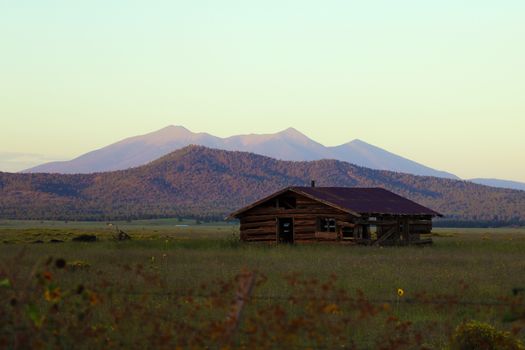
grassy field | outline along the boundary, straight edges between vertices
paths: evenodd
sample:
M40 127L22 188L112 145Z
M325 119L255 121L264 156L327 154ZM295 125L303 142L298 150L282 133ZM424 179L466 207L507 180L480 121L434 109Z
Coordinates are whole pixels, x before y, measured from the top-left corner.
M46 272L52 273L54 286L41 282L35 285L37 299L43 292L46 299L38 303L38 315L47 315L47 307L60 302L67 306L66 290L75 290L78 286L89 287L102 302L93 304L92 324L107 325L102 338L92 337L107 348L127 342L131 346L155 341L130 331L140 326L140 320L159 325L150 331L158 335L167 332L166 348L180 343L185 347L226 343L233 347L242 347L255 341L263 348L284 345L316 348L340 346L363 348L441 348L446 345L455 327L463 321L474 319L489 323L500 329L511 330L520 338L524 338L522 310L513 310L508 304L519 300L512 294L525 286L525 228L474 229L434 229L434 245L426 247L355 247L330 244L312 244L296 246L275 246L239 243L236 239L238 226L221 223L196 225L193 221L156 220L115 223L111 226L105 223L28 222L0 221L0 263L10 282L12 293L27 280ZM243 276L255 270L257 284L251 293L252 298L245 308L242 320L228 340L221 338L227 331L221 322L231 309L231 301ZM72 237L86 233L98 235L97 243L71 242ZM115 224L134 239L124 242L114 241ZM45 263L51 257L64 259L68 265L62 270ZM54 303L48 295L58 284L63 294ZM125 336L114 329L117 324L130 330ZM113 316L122 312L126 313L125 322ZM62 243L48 243L52 239L66 241ZM39 326L34 320L27 327ZM403 296L398 296L398 288L403 290ZM391 341L398 338L399 347ZM159 349L165 343L154 343Z

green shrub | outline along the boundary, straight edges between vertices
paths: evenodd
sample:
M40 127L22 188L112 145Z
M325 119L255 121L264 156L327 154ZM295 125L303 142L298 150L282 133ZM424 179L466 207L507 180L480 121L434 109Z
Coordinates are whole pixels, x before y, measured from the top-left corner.
M508 332L500 331L488 324L476 321L469 321L458 326L455 331L451 341L450 350L520 350L525 349L522 343Z

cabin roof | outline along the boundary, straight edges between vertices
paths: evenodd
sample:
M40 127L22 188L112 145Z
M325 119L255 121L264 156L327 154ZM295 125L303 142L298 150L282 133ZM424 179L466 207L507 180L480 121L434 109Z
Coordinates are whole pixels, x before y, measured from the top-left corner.
M365 214L372 215L376 214L397 215L420 215L443 216L443 215L435 211L385 189L381 188L336 187L288 187L236 211L229 216L232 218L237 217L244 212L255 207L264 202L285 192L290 191L309 197L325 204L357 216Z
M293 187L297 192L301 192L322 200L361 214L380 214L403 215L422 215L443 216L435 211L385 189L381 188L334 187Z

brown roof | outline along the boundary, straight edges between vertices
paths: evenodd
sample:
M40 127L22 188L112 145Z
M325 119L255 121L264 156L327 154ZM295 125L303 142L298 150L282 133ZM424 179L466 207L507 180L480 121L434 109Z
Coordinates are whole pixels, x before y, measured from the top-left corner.
M243 212L250 209L271 198L281 194L287 191L292 191L306 196L342 210L359 216L363 214L415 215L421 215L442 216L441 214L397 194L382 188L333 187L289 187L277 192L231 214L230 217L236 217Z
M290 189L307 194L312 197L319 199L325 202L333 203L339 207L347 209L360 214L368 214L372 213L377 214L408 215L425 215L442 216L441 214L397 194L382 188L361 188L339 187L294 187Z

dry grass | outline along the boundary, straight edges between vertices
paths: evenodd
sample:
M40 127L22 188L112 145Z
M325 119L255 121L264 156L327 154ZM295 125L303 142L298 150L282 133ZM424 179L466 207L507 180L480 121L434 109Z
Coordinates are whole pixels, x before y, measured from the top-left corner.
M232 226L211 226L173 227L172 223L163 225L121 225L134 239L128 242L111 242L112 231L105 227L68 226L33 228L20 224L0 229L0 239L12 242L34 241L36 237L47 242L52 237L61 237L69 242L57 244L0 244L0 262L19 276L28 276L34 266L43 266L48 257L63 258L71 264L81 262L78 268L69 267L57 275L62 290L73 290L80 285L92 285L100 294L101 304L97 312L107 318L115 311L115 304L126 310L125 304L135 305L140 295L148 295L145 310L130 311L127 326L140 328L140 319L147 310L155 310L154 316L169 319L158 324L162 328L177 324L174 320L187 318L195 312L199 320L194 327L211 332L210 320L223 318L235 289L235 277L245 270L254 271L263 279L253 292L257 298L251 300L246 309L246 319L232 344L239 346L252 339L249 331L258 323L265 324L259 313L269 320L277 322L273 313L280 312L276 307L281 306L287 322L296 317L313 317L321 310L333 311L331 315L319 316L324 325L338 324L348 318L340 339L321 326L313 330L303 323L304 330L310 329L313 338L298 330L289 330L290 324L282 325L297 338L286 341L303 346L322 345L314 336L325 333L331 337L328 346L354 343L359 348L376 347L378 339L400 335L410 338L421 332L428 347L437 348L446 344L453 329L464 320L475 319L487 322L503 329L513 329L522 337L521 324L509 306L475 305L512 297L512 289L525 287L525 229L436 229L435 244L429 247L406 247L396 248L352 247L329 244L314 244L298 246L276 246L239 244L232 239ZM339 292L344 291L345 298L355 298L362 293L362 304L370 306L371 315L365 315L367 327L357 326L356 304L341 300ZM221 286L228 286L221 296L227 304L206 309L205 304L214 300L202 300L197 296L219 293ZM96 243L70 243L69 238L80 233L94 233L103 239ZM178 296L189 294L196 296L190 303L191 308L198 307L199 311L191 311L178 303L186 302ZM127 339L142 344L151 342L150 338L131 336ZM166 344L170 346L183 338L172 337ZM303 299L295 303L288 302L291 295ZM405 290L401 301L397 296L398 288ZM120 292L131 291L132 301ZM329 281L331 285L325 291L321 286ZM311 296L322 300L312 302Z

